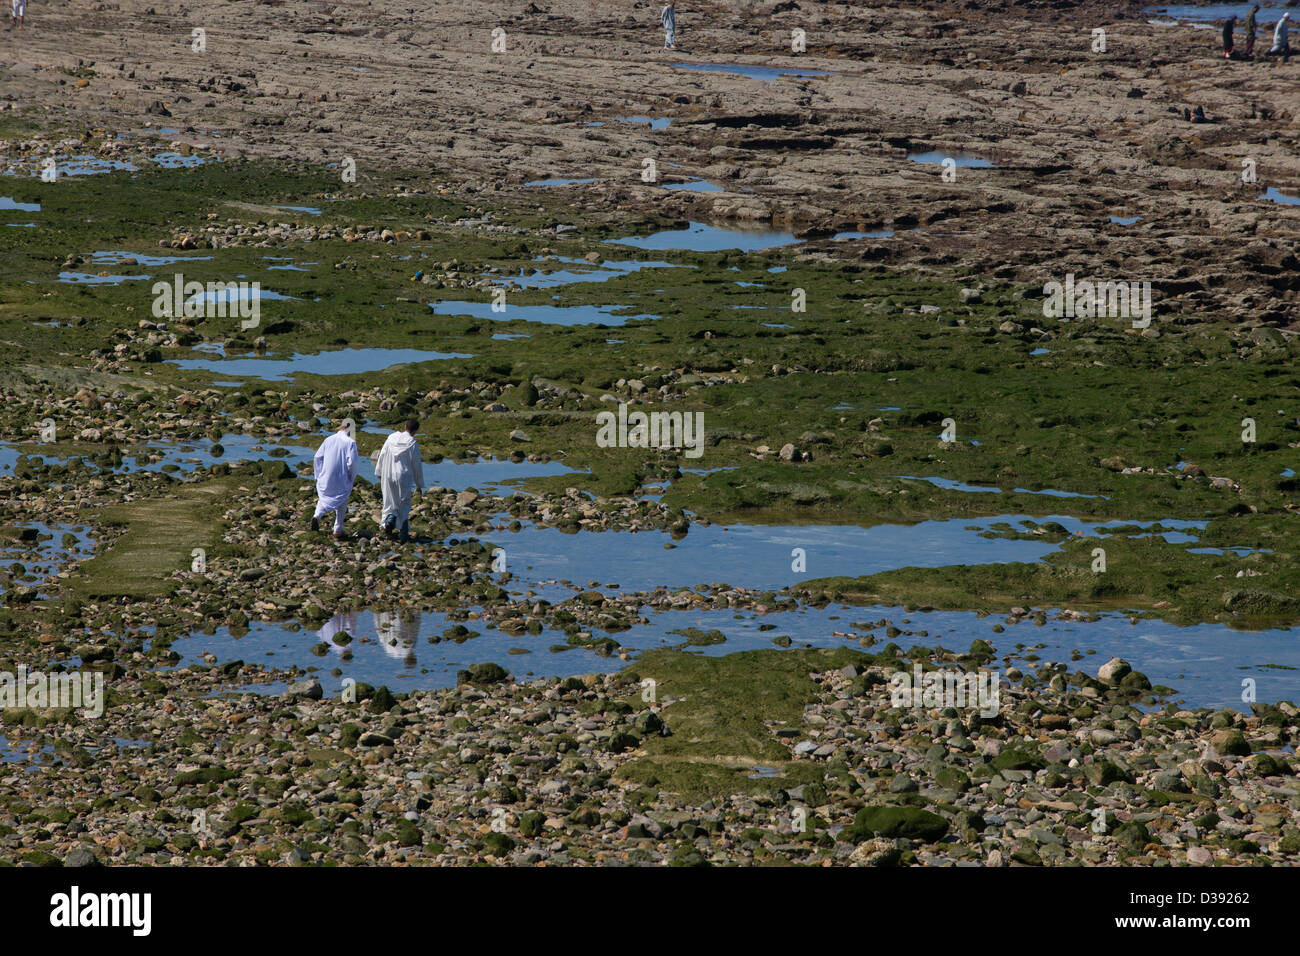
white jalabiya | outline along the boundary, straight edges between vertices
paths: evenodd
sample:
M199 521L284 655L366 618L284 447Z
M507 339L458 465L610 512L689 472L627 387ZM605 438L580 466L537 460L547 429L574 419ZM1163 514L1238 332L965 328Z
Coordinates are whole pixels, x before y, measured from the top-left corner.
M314 467L318 499L315 515L316 519L331 512L335 513L335 532L342 532L348 500L356 478L358 463L357 443L344 431L339 431L326 438L319 448L314 458Z
M383 498L381 524L387 525L390 516L394 518L394 527L399 529L405 528L408 522L412 495L417 490L424 492L424 481L419 448L415 438L404 430L389 435L376 460L376 477L380 484Z

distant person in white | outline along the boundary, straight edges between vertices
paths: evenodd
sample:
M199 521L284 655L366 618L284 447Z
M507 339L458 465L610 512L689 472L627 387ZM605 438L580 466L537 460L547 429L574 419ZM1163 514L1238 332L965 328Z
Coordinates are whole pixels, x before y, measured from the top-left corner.
M11 29L22 29L25 15L26 0L11 0L11 16L12 18Z
M346 425L340 425L336 432L324 440L314 458L314 469L318 500L311 524L312 531L318 531L320 518L332 511L335 515L333 534L335 538L343 538L348 501L356 478L358 465L358 454L356 442L349 433Z
M408 419L404 431L395 431L389 436L376 459L375 471L382 490L383 504L381 523L386 534L392 539L396 530L400 529L402 542L409 540L409 512L413 493L417 490L424 493L424 482L420 452L414 436L420 423L415 419Z
M661 21L664 27L665 33L665 50L675 50L675 0L668 0L668 2L663 8L661 12Z
M1277 56L1282 56L1284 62L1289 62L1290 50L1288 33L1289 27L1289 13L1283 13L1275 28L1273 39L1273 45L1266 53L1266 57Z

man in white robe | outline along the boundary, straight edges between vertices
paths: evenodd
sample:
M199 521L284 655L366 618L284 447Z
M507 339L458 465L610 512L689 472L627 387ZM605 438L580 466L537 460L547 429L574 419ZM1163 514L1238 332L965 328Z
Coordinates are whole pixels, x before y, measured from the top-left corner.
M347 425L341 425L338 430L322 443L313 459L318 499L311 525L313 531L319 530L319 522L321 517L331 512L335 513L334 532L335 538L342 538L348 502L356 477L358 464L358 455L356 442L349 433Z
M418 428L418 420L410 419L406 422L405 431L395 431L389 436L376 459L376 477L382 490L383 502L381 524L390 539L399 528L402 542L409 540L409 512L413 493L417 490L424 493L424 482L420 452L414 436Z
M1284 62L1288 62L1291 51L1289 44L1289 13L1283 13L1276 25L1273 40L1273 46L1265 53L1266 57L1279 56L1283 57Z

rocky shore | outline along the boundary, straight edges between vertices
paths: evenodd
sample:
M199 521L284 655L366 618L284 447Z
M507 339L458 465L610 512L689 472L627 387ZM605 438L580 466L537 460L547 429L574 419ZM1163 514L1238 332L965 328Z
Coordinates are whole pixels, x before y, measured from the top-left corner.
M278 696L207 697L207 690L236 675L228 668L115 678L107 716L60 729L44 768L6 766L0 847L16 861L53 865L454 864L611 865L1114 865L1157 866L1292 863L1300 851L1300 791L1292 746L1300 731L1300 711L1289 704L1253 707L1254 713L1136 707L1150 683L1121 660L1110 661L1094 676L1055 665L1007 680L998 713L892 705L890 677L917 665L979 669L991 652L978 641L967 654L912 652L758 652L762 656L802 655L811 692L790 721L766 721L780 758L732 754L717 765L734 779L734 792L683 797L659 787L654 761L694 727L703 688L671 676L657 685L655 704L644 702L646 678L663 673L658 659L614 675L519 684L492 665L468 669L455 689L394 698L386 689L358 686L355 702L324 698L318 681L302 680ZM45 745L40 717L9 714L4 730Z
M1276 694L1236 698L1241 681L1291 680L1300 568L1295 559L1298 216L1291 64L1223 60L1213 32L1157 21L1138 4L929 2L888 10L853 3L683 4L677 54L661 52L656 2L439 3L428 9L266 1L225 6L123 1L42 7L0 46L0 281L0 673L103 674L105 713L0 705L0 863L44 865L1274 866L1300 863L1299 709ZM418 418L423 461L441 477L413 502L412 541L395 545L378 532L379 491L362 470L342 542L312 530L311 453L340 419L351 418L363 458L406 418ZM1152 284L1155 317L1048 315L1038 291L1067 275ZM155 312L152 281L230 282L259 282L258 320ZM621 408L702 416L699 447L607 447L596 415ZM995 708L899 700L893 686L906 673L1001 681ZM368 613L421 624L380 681L352 679L380 627L354 623ZM1211 660L1196 660L1181 637L1148 653L1145 623L1222 629ZM495 557L495 540L542 541L597 551L583 564ZM612 538L655 568L656 578L599 559ZM1188 665L1176 691L1138 672ZM702 536L728 561L686 555ZM1024 633L1062 625L1052 649ZM1103 617L1133 630L1100 636Z

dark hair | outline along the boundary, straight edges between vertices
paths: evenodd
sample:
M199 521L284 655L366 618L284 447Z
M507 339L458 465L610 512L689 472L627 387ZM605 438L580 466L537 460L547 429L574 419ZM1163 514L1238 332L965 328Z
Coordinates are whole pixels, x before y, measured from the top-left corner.
M409 433L414 434L417 430L419 426L419 421L414 418L408 418L405 425L405 430Z

